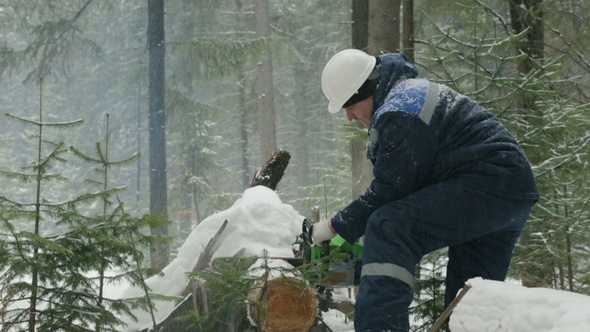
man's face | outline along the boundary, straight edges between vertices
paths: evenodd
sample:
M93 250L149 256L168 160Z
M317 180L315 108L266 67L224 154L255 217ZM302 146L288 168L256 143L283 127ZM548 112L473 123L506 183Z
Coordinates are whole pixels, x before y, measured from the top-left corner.
M360 121L368 130L371 126L373 113L373 96L365 99L359 102L348 107L344 108L346 114L349 121L356 120Z

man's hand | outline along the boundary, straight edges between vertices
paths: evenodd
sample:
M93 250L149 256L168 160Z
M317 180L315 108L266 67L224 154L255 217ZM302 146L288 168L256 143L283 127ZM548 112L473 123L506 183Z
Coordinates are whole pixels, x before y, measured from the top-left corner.
M313 243L317 245L321 245L325 241L331 240L332 238L336 236L336 232L333 229L331 225L331 220L327 220L321 221L317 223L313 224L312 231L312 237Z

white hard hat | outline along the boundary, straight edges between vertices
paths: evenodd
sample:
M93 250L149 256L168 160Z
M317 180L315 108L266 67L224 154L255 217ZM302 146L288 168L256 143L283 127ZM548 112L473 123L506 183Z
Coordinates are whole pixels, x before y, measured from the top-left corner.
M321 83L323 92L329 101L328 109L330 113L335 113L339 112L352 95L357 92L372 72L375 66L376 58L364 52L357 49L347 49L337 53L328 61L323 70L321 79Z

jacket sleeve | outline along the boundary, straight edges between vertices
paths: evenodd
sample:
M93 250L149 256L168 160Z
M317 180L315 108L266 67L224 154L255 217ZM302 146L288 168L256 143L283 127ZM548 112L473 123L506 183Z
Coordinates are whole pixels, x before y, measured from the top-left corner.
M429 172L437 147L434 129L416 116L403 111L393 110L382 114L372 131L373 136L377 132L375 142L369 144L368 154L372 155L374 179L366 192L336 214L332 219L332 225L339 235L352 243L364 234L368 219L375 210L386 204L407 196L427 185Z

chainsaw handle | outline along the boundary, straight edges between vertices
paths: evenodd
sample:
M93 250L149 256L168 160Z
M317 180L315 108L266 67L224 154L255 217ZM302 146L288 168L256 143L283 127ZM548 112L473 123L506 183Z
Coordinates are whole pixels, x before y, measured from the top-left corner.
M330 252L330 240L329 240L322 242L323 250L323 257L325 257L329 256Z

